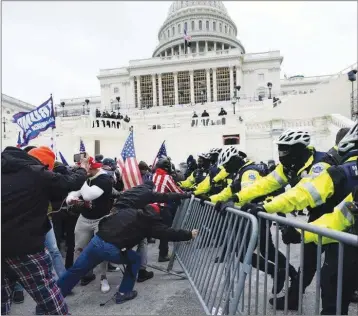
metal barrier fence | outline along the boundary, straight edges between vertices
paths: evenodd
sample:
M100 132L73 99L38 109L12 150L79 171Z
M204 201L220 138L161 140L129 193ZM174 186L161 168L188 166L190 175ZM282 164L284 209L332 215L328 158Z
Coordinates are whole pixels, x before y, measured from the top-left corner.
M204 205L200 204L200 200L192 198L190 202L186 202L177 212L172 227L190 230L199 228L199 234L194 242L176 243L173 250L172 258L168 265L167 272L173 274L172 270L175 258L178 261L197 296L206 314L212 315L229 314L235 314L244 289L246 276L251 272L251 259L256 245L258 230L257 219L253 216L236 209L229 208L225 216L221 215L214 210L214 205L208 202Z
M356 284L358 290L358 236L318 227L296 219L263 213L259 213L258 219L251 215L236 209L228 208L225 216L216 212L212 203L200 204L200 200L192 198L183 202L176 214L172 227L191 230L199 228L199 234L194 242L175 243L171 260L166 269L155 266L149 266L189 280L206 314L211 315L274 315L278 313L286 315L290 309L290 315L320 314L321 292L324 299L323 313L358 315L358 305L350 304L348 313L349 298L347 292ZM317 244L311 244L284 245L281 239L281 231L288 226L319 234ZM296 305L293 309L288 295L283 294L293 292L295 288ZM333 239L339 242L326 245L321 244L324 237ZM173 271L175 259L184 271ZM273 287L269 295L268 286ZM257 269L252 273L252 267ZM324 251L326 256L322 258Z
M321 295L322 290L322 314L339 315L348 313L348 307L352 288L358 289L358 236L346 233L318 227L299 220L259 212L259 228L256 258L251 262L256 269L254 275L250 274L246 285L241 303L241 312L250 315L275 315L279 312L287 315L289 309L291 316L293 310L295 314L320 315ZM300 244L284 245L281 239L282 230L288 226L318 234L318 242L305 244L302 239ZM357 304L351 304L349 314L358 315ZM324 236L339 242L323 245L322 241ZM270 282L273 286L271 298L268 301L268 286ZM284 285L283 292L288 295L278 295ZM321 257L325 251L324 265ZM244 298L246 291L248 293L246 301ZM298 269L299 273L295 274L294 269ZM279 250L285 248L284 254ZM254 293L254 300L251 294ZM271 306L268 309L268 302Z

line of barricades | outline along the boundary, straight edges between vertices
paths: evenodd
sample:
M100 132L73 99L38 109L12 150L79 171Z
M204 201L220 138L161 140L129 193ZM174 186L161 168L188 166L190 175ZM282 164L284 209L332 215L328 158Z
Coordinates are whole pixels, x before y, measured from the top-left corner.
M340 315L345 314L357 315L357 304L351 304L348 312L349 298L347 294L347 282L358 285L358 261L356 261L358 250L358 236L314 226L303 221L259 212L259 218L235 208L228 208L224 214L216 212L212 203L208 202L202 203L196 198L183 202L176 214L172 228L199 229L199 234L195 242L175 243L172 257L165 271L172 274L188 279L204 310L207 315L264 315L282 313L287 316L289 308L296 310L293 314L319 314L322 297L324 313ZM318 234L318 244L306 244L302 241L297 245L284 245L280 237L281 229L288 226ZM179 263L185 275L173 270L175 260ZM338 241L327 245L322 245L322 239L327 237ZM292 303L292 290L298 301ZM322 269L322 252L326 252Z

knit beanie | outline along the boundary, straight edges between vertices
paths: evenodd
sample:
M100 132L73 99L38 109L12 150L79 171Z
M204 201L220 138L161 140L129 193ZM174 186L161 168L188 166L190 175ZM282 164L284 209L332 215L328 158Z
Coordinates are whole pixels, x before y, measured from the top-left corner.
M38 159L43 165L48 166L48 169L52 171L54 167L55 159L55 154L50 148L45 146L42 146L37 148L31 149L28 153L28 154Z
M94 170L92 169L98 169L102 167L102 163L101 162L97 162L93 157L90 157L88 161L90 168L90 169Z

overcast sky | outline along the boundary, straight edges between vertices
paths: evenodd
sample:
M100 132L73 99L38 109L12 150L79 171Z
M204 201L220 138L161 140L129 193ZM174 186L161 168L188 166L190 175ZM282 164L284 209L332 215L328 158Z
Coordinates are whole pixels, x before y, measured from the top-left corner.
M56 103L62 98L100 95L100 86L96 76L100 68L112 68L124 66L132 59L150 58L154 49L158 43L157 33L167 15L171 2L134 1L130 2L72 2L68 1L58 2L2 1L2 92L38 106L53 92ZM247 52L261 52L278 49L284 57L281 74L293 75L300 74L307 76L321 75L335 73L357 61L357 1L315 2L263 2L225 1L224 3L231 17L238 27L238 38L243 44Z

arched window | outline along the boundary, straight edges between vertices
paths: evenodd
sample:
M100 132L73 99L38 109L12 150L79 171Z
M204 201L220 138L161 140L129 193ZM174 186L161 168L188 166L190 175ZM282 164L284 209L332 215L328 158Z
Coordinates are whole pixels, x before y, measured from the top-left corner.
M191 24L191 30L195 30L195 21L192 21Z
M202 30L202 21L199 21L199 30Z
M222 23L220 23L219 26L219 31L222 32Z
M170 30L168 28L167 33L168 39L170 36Z
M213 30L216 31L216 22L214 20L213 25Z
M209 30L209 21L206 21L206 30Z
M184 25L184 29L187 30L187 22L185 22Z
M174 37L175 33L175 27L173 25L172 30L172 34Z
M227 32L227 26L226 25L224 26L225 32L226 34Z
M181 24L178 24L178 34L182 33L181 32Z

